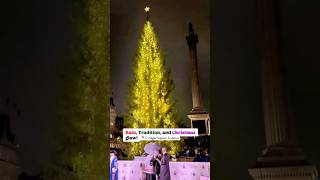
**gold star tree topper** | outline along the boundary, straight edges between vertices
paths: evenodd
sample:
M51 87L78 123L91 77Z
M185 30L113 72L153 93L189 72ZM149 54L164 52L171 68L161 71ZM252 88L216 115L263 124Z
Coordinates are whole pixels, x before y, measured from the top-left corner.
M146 13L146 19L149 20L149 15L150 7L148 6L147 5L144 9Z
M144 9L147 14L150 10L150 7L146 6Z

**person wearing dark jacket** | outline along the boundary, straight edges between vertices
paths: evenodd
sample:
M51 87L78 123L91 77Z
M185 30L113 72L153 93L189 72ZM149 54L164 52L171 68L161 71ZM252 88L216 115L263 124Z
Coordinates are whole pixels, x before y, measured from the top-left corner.
M158 158L157 160L160 164L160 176L159 180L171 180L170 175L170 168L169 166L170 156L167 152L167 148L166 147L162 147L161 151L162 155L160 161Z
M155 162L156 176L157 178L156 179L158 180L160 176L160 170L161 166L159 162L160 161L157 161L157 158L160 158L160 156L155 156L154 158L156 161Z

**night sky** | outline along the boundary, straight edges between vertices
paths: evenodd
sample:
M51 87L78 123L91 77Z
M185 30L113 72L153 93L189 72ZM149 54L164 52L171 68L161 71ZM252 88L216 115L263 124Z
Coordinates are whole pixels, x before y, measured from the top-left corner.
M49 1L36 0L32 1L5 1L1 6L1 21L7 25L1 28L1 45L0 52L1 56L0 75L1 88L0 89L0 103L1 111L9 112L11 118L12 130L20 147L19 152L23 167L28 173L38 173L45 164L52 159L53 142L52 141L55 134L56 110L57 101L61 88L60 70L63 65L63 59L66 48L69 44L70 33L69 28L66 24L66 17L70 15L70 2L66 2L62 0ZM9 100L9 107L3 107L5 100L8 96ZM21 117L17 117L17 109L21 110Z
M190 122L186 115L192 108L191 83L191 62L189 56L189 49L185 38L188 33L188 23L192 22L199 39L198 48L198 61L200 82L200 86L205 108L209 111L210 51L210 11L209 0L174 0L156 0L150 1L149 6L151 7L150 20L154 25L167 66L171 71L171 77L175 83L174 99L176 102L176 106L178 118L183 121L186 125L190 126ZM126 115L128 106L128 101L129 87L133 74L133 63L137 49L140 36L146 19L146 15L144 11L146 4L146 0L111 0L111 89L119 115Z
M181 117L190 110L191 104L190 82L188 77L190 72L190 64L185 37L187 33L187 23L192 20L196 32L199 34L199 60L201 72L200 78L204 99L210 99L210 111L213 122L214 134L213 139L215 162L212 166L215 170L217 179L231 180L236 179L249 179L247 169L253 165L264 148L264 132L261 108L260 70L256 42L256 0L214 0L209 11L208 1L190 0L169 1L156 0L150 1L152 8L151 19L159 36L161 46L176 83L175 97L181 110ZM72 35L65 18L72 14L71 1L60 0L50 1L37 0L29 1L3 1L0 8L2 26L1 30L0 61L0 105L1 111L12 112L12 129L20 146L20 155L25 169L31 173L37 173L41 167L52 159L52 140L55 134L56 108L56 101L61 89L60 75L66 48L71 40ZM318 165L320 164L320 143L319 139L320 119L319 109L320 95L320 56L319 51L320 33L320 0L281 0L281 42L286 69L286 83L296 126L297 140L307 157ZM112 3L112 19L111 26L112 58L116 58L111 63L111 84L119 110L124 111L125 107L127 88L131 71L131 65L145 17L143 12L144 2L131 0L116 0L116 4ZM12 104L7 111L3 106L5 97L10 97ZM21 110L21 118L16 117L14 105ZM210 77L208 73L209 61L211 65ZM204 87L209 87L210 79L210 91ZM212 16L210 21L209 12ZM209 43L211 38L211 48Z

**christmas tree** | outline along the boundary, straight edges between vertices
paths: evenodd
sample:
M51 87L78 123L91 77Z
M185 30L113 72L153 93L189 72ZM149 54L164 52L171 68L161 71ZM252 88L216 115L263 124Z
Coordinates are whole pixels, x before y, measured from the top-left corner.
M144 25L135 61L134 78L131 85L129 115L128 120L129 126L133 128L177 128L178 123L175 118L174 103L172 99L172 95L174 87L173 81L170 77L170 73L165 65L165 61L161 52L159 42L153 26L151 22L148 19ZM149 142L143 141L141 142L131 143L129 156L132 157L136 155L141 155L145 144ZM167 141L159 143L162 145L168 147L171 154L175 154L179 149L180 142ZM146 8L145 10L150 10Z

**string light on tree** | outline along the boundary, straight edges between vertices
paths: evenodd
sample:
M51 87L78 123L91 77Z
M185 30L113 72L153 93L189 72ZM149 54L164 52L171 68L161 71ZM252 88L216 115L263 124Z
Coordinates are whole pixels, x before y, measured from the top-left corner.
M144 25L139 44L135 60L134 74L134 78L131 84L129 103L129 125L133 128L176 128L178 127L175 113L174 104L172 97L174 86L172 79L170 77L170 73L165 65L165 61L161 52L159 41L152 24L148 19L148 14L151 8L147 6L144 10L147 14L147 20ZM131 143L131 147L129 155L131 157L142 154L144 145L150 142L144 141L136 143ZM181 146L181 143L177 141L166 141L159 144L169 147L171 150L171 154L177 153Z

